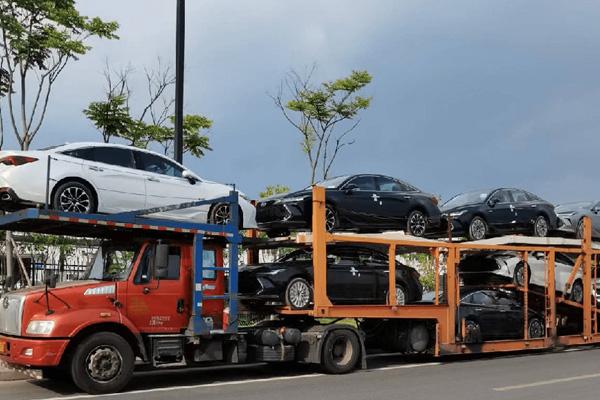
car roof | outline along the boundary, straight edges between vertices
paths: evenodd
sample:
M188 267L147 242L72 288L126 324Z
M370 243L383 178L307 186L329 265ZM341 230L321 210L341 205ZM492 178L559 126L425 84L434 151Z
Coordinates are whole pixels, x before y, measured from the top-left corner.
M114 143L94 142L74 142L72 143L68 143L48 149L55 152L74 149L90 147L108 147L119 148L138 151L156 155L161 157L166 158L175 163L183 168L187 169L186 167L169 157L159 153L153 151L132 146Z

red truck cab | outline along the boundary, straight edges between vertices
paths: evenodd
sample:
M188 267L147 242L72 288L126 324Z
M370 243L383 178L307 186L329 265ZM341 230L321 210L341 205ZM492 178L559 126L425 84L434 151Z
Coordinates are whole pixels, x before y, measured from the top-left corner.
M154 279L153 274L157 241L144 240L137 242L104 242L88 267L83 280L65 283L49 288L42 286L19 290L5 294L0 302L0 359L10 364L41 368L50 374L70 373L91 376L111 388L122 364L133 362L136 356L148 362L155 361L162 356L179 362L184 354L148 354L149 348L145 342L148 335L182 335L186 331L191 316L193 247L191 243L168 242L167 268L162 279ZM227 319L224 315L224 299L206 299L203 305L203 321L213 329L224 329ZM204 270L202 293L207 296L223 295L225 291L225 278L223 270ZM223 245L217 242L206 241L203 245L203 266L223 267ZM83 356L82 350L91 333L100 331L112 334L122 340L109 340ZM117 351L124 344L129 344L131 349L125 357ZM82 356L78 363L72 361Z

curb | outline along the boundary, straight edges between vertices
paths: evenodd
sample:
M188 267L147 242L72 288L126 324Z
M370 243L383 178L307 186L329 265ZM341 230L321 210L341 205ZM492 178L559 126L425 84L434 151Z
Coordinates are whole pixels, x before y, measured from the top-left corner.
M6 362L0 361L0 381L10 381L23 380L42 379L42 374L41 370L36 370L13 366L9 366Z

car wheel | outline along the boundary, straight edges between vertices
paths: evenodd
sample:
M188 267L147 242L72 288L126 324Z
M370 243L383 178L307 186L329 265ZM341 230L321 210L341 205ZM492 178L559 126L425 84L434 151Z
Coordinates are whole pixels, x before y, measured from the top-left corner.
M396 291L395 289L396 299L396 304L399 305L406 305L406 304L408 300L408 294L405 288L401 285L396 285ZM387 297L386 295L388 304L390 303L390 300L388 295Z
M310 285L306 279L302 278L293 278L289 283L286 288L285 295L286 304L293 309L308 309L312 301L313 293L312 289Z
M582 219L578 222L576 232L576 238L578 239L582 239L583 237L583 219Z
M521 261L515 268L513 276L513 283L519 287L523 287L525 279L524 278L524 265ZM530 283L531 279L531 272L529 268L528 267L527 273L528 271L528 281L527 279L528 284Z
M573 283L569 297L572 301L582 304L584 296L583 295L583 286L582 281L578 280Z
M545 333L545 328L542 320L538 318L533 318L529 321L528 334L529 338L531 339L544 337Z
M348 330L337 330L331 332L326 338L323 346L322 365L326 372L332 374L341 374L350 372L354 369L359 359L361 348L359 341L355 334Z
M548 235L549 229L549 225L548 221L546 217L542 215L541 215L536 218L536 219L534 223L534 230L533 232L535 237L545 237Z
M413 210L409 215L407 221L407 226L406 230L408 234L413 236L420 237L424 236L427 228L427 218L423 212L419 210Z
M76 386L89 394L103 394L117 392L124 388L130 380L133 374L135 357L131 347L127 341L119 335L111 332L101 332L92 335L82 341L75 349L71 362L71 375Z
M336 213L332 206L328 205L327 204L325 212L326 220L326 227L327 231L331 232L337 228L339 224L338 218Z
M87 185L77 181L70 181L62 184L54 191L54 195L52 201L53 208L60 211L86 214L89 213L95 213L97 210L97 204L92 189Z
M229 204L222 203L214 206L211 211L209 221L210 223L218 225L226 225L230 223L231 219L231 215L230 208ZM239 228L241 229L243 226L243 219L240 211L239 216Z
M482 342L482 337L480 325L476 321L470 320L466 320L465 323L464 341L466 343L478 343Z
M471 221L469 225L468 231L469 239L472 240L480 240L485 239L488 233L488 227L486 221L482 218L476 215Z

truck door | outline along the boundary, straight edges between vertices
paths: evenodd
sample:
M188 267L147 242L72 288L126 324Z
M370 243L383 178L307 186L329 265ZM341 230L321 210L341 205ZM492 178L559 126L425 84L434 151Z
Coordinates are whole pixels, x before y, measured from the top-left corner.
M191 260L189 246L174 245L169 247L168 268L168 274L166 278L157 280L152 277L152 267L155 245L150 243L145 246L128 281L127 297L125 303L126 315L138 328L143 333L178 333L187 327L190 311L190 268L183 267L191 265Z
M225 294L225 275L223 271L205 270L203 274L203 296L219 296ZM203 301L203 318L212 318L213 324L213 329L224 329L223 322L223 314L225 301L220 299L208 299ZM203 267L223 267L223 249L217 246L213 246L205 244L203 255Z

